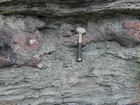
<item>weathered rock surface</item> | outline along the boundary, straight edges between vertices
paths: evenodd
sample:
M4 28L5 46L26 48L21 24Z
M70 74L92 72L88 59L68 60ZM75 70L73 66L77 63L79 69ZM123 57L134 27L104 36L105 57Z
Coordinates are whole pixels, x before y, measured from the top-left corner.
M139 73L139 67L138 69L139 62L136 62L140 54L139 35L139 12L140 8L139 4L139 0L70 0L41 0L43 1L35 0L2 0L0 3L0 23L1 27L5 21L13 29L24 29L24 23L33 23L39 30L46 40L42 47L40 49L38 53L42 58L42 64L45 68L42 70L23 66L19 67L14 66L12 67L0 69L0 105L6 105L10 104L13 105L125 105L130 103L139 94L132 88L140 81L135 79L137 73ZM83 62L79 63L75 61L76 55L76 49L75 47L77 42L76 29L79 25L87 29L87 32L83 39L85 45L83 48ZM70 40L70 43L65 43Z
M85 45L91 42L109 41L115 41L119 43L121 45L125 47L132 47L136 45L136 44L140 42L140 35L139 31L140 27L140 21L138 20L137 20L126 18L121 19L118 21L116 17L116 20L113 21L108 19L109 20L102 20L98 22L93 24L93 22L91 21L89 21L87 27L88 31L87 31L86 35L83 35L83 39L82 44ZM78 35L72 35L72 33L70 32L74 31L73 29L69 29L66 27L60 27L65 31L63 32L62 32L62 36L59 38L58 39L58 43L59 43L65 46L70 47L77 46L78 40ZM64 33L66 34L63 35L63 34Z
M6 14L4 15L11 14L28 14L37 16L54 17L58 16L60 17L64 16L66 17L73 16L77 17L86 18L88 18L83 15L90 15L90 17L93 17L93 14L97 16L102 15L100 16L109 15L115 15L119 13L122 14L133 14L137 15L139 14L138 12L140 8L139 4L140 6L139 0L105 0L107 1L101 0L40 0L42 1L36 0L2 0L0 4L0 14ZM136 11L137 9L137 13ZM83 16L85 17L82 17Z
M39 32L34 26L30 24L28 25L26 24L22 30L20 29L13 29L6 23L4 23L2 27L0 29L0 49L0 67L6 67L14 65L14 64L21 65L36 66L41 60L41 58L39 58L39 55L36 57L38 49L40 48L43 43L43 37Z

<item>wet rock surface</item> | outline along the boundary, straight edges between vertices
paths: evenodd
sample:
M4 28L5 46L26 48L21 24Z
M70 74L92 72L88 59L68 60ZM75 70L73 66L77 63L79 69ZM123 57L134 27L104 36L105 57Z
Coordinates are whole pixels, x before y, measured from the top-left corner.
M30 1L26 0L4 0L0 2L0 23L0 27L3 27L3 23L7 23L12 30L21 30L27 33L38 34L38 30L42 36L43 34L44 42L39 48L35 57L41 56L42 60L40 65L44 67L42 70L25 66L18 67L14 65L10 67L0 69L0 105L70 105L126 105L130 103L134 103L139 102L138 92L134 90L134 86L140 81L135 78L139 71L139 62L138 60L140 56L139 33L140 24L139 15L139 0L106 0L108 1L100 0L71 0L73 1L65 0L41 0L43 1L34 0ZM82 51L83 62L76 62L77 38L78 40L76 29L79 26L87 29L87 33L83 37L83 46ZM5 39L5 35L2 34L2 39ZM11 48L8 51L4 54L11 52ZM33 63L29 60L28 65ZM28 25L34 26L29 28ZM0 44L4 43L0 40ZM26 50L29 50L26 46ZM27 59L31 59L28 56ZM23 58L27 57L20 57Z

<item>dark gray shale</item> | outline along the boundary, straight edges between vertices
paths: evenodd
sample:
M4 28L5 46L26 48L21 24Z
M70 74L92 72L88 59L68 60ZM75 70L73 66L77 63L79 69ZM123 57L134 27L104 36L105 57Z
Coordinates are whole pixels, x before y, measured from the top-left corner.
M36 0L2 0L0 4L0 14L6 14L4 15L13 14L32 15L38 16L53 17L59 16L62 17L78 16L82 18L84 14L85 15L93 15L93 16L97 15L108 14L112 15L117 13L126 14L138 15L139 13L140 5L139 0L105 0L107 1L101 0L46 0L42 1ZM137 12L135 11L136 9L137 11Z

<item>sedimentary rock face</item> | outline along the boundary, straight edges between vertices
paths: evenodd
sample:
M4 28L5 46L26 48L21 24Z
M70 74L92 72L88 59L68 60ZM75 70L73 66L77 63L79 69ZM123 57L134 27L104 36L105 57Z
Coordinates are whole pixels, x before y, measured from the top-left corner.
M106 21L101 24L101 23L92 24L92 26L88 25L88 30L86 34L87 35L83 35L82 42L83 45L85 45L91 42L109 41L113 41L118 42L121 46L126 47L132 47L136 45L136 44L140 42L140 21L138 20L131 20L123 19L125 20L117 21L112 21L110 22ZM78 40L78 35L74 35L68 36L67 37L62 34L61 37L58 38L59 43L62 45L69 47L73 47L77 46ZM94 27L98 26L98 29ZM91 24L90 21L89 23ZM115 23L117 24L114 24Z
M22 30L12 29L8 24L4 23L2 28L0 30L0 67L4 67L14 65L12 64L22 65L26 65L33 66L37 65L40 61L41 60L38 56L34 56L37 54L37 50L40 48L43 43L43 38L37 29L30 28L29 32L28 30Z

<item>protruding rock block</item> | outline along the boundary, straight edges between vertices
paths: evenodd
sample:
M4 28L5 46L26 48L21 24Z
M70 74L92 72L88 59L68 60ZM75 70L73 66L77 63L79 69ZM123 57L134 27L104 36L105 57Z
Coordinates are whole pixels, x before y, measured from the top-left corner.
M36 66L41 60L41 58L34 56L37 54L37 50L42 46L43 42L43 38L39 32L38 30L33 30L32 33L26 31L14 29L11 28L8 24L4 23L3 27L0 30L0 67L5 67L10 66L14 64L21 65Z
M118 42L121 46L126 47L132 47L136 45L136 44L140 42L140 21L136 20L138 21L125 20L127 21L123 20L125 21L116 21L117 24L115 24L112 22L105 22L102 24L98 23L94 24L93 25L92 27L88 29L87 33L86 34L88 35L83 35L82 40L83 41L82 44L85 45L91 42L109 41L113 41ZM78 36L76 35L72 35L67 37L63 36L60 39L59 37L59 41L62 45L70 47L74 46L73 47L77 46L78 38ZM98 29L94 28L94 27L98 26Z
M140 42L140 21L125 21L124 24L124 28L127 29L126 33L125 34L129 36L131 36L139 42Z

